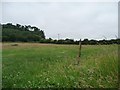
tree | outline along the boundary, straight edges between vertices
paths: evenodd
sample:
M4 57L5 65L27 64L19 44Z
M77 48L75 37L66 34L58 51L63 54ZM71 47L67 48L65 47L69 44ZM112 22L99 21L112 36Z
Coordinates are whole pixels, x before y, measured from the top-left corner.
M45 39L45 35L43 30L40 31L41 35L40 33L41 37L41 38Z
M68 39L68 38L64 40L64 43L67 44L73 44L74 42L74 40L72 39Z
M89 44L89 40L88 39L84 39L82 42L82 44L86 44L85 45Z
M97 43L97 41L95 40L91 40L90 39L89 44L94 45L98 44Z
M28 30L31 31L32 31L32 28L29 24L28 26Z
M17 29L20 29L21 27L21 25L20 24L16 24Z
M35 41L40 41L40 39L45 39L44 31L39 31L41 30L36 27L34 27L35 31L30 31L29 28L33 28L29 25L27 26L28 25L22 26L24 25L18 25L20 24L13 25L10 23L6 24L3 24L2 27L3 27L2 30L2 34L3 38L2 41L26 41L30 42Z
M40 29L38 29L38 28L34 26L34 27L31 28L36 32L40 31Z
M24 29L25 27L25 31L29 31L28 26L25 25Z

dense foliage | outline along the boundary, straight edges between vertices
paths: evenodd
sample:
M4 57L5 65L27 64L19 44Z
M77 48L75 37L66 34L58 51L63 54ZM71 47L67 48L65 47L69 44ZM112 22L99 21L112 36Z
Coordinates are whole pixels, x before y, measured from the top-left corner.
M65 39L53 40L52 38L46 39L45 40L45 35L43 30L41 30L38 28L37 27L28 25L27 27L25 24L25 26L18 24L14 25L11 23L6 23L8 24L3 24L2 27L2 41L6 41L15 42L19 41L22 42L35 42L46 43L61 44L78 44L79 42L80 41L76 41L73 39L67 39L69 38ZM100 45L109 44L118 44L120 43L120 39L116 39L106 40L105 39L101 40L92 40L84 39L82 42L82 44L87 45L87 44L89 45L93 45L102 44Z
M27 25L23 26L19 24L13 25L11 24L13 23L6 23L8 24L3 24L2 27L2 41L10 41L14 42L18 41L25 42L38 41L42 39L45 39L45 36L43 30L38 29L40 28L34 27L29 26L31 25L25 26Z
M105 39L101 40L92 40L84 39L83 41L82 39L82 44L85 45L100 45L98 44L103 45L116 44L120 44L120 39L116 39L106 40ZM66 39L54 40L50 38L49 39L45 39L40 41L42 43L48 43L61 44L79 44L79 41L75 41L72 39Z

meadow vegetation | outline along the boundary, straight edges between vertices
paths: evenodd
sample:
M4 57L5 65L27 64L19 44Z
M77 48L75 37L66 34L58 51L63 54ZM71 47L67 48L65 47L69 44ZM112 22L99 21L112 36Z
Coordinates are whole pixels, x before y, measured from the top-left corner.
M62 45L50 44L30 43L3 43L2 60L2 80L3 88L37 88L58 87L64 87L71 88L69 87L82 88L114 88L118 87L118 46L116 45L83 45L82 48L80 63L79 65L75 65L78 54L78 50L79 46L77 45ZM13 45L13 44L17 44L18 45Z

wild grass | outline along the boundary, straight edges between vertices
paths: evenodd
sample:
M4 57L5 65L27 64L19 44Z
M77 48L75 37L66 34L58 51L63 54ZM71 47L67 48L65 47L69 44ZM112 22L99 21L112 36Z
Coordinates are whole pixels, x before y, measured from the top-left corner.
M76 59L78 55L78 50L79 46L77 45L55 45L49 44L29 43L18 43L17 42L18 46L12 46L10 45L15 43L3 43L2 62L2 71L3 69L2 76L2 81L3 88L40 88L55 87L59 88L60 87L64 87L71 88L69 87L82 88L114 88L118 87L118 46L116 45L86 45L82 46L81 59L79 60L81 60L79 65L75 65Z

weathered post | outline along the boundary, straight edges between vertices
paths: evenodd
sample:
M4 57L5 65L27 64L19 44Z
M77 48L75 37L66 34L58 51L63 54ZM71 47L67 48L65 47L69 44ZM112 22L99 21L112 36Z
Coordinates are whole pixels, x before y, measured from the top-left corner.
M81 55L81 40L80 38L79 45L79 58Z
M77 60L77 66L79 64L81 55L81 48L82 42L81 44L81 40L80 38L79 45L79 50Z

